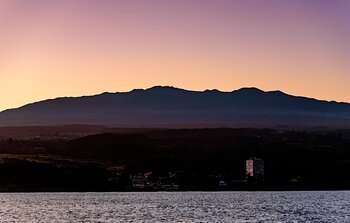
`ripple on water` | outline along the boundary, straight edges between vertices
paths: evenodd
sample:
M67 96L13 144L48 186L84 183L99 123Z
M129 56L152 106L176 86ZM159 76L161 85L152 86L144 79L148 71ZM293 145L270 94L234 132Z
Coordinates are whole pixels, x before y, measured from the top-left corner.
M350 222L350 192L341 191L337 192L213 192L177 192L171 193L167 192L157 193L34 193L0 194L0 222L120 222Z

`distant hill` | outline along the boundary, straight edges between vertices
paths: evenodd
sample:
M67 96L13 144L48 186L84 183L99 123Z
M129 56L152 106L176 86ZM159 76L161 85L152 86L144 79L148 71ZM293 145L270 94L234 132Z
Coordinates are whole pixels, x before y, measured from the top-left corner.
M0 113L0 126L58 125L77 124L136 127L183 126L193 127L198 126L202 127L225 126L229 127L242 126L300 125L305 126L327 126L350 127L350 104L324 101L303 97L298 97L286 94L280 91L265 92L256 88L244 88L230 92L223 92L216 90L192 91L171 87L156 86L145 90L141 89L136 89L129 92L107 93L91 96L52 99L26 105L20 108L7 110Z

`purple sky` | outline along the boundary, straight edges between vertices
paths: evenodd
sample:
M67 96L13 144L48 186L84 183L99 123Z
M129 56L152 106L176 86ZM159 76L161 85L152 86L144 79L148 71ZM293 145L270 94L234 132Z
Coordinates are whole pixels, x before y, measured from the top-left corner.
M0 102L0 110L39 100L61 96L73 96L99 93L106 91L126 91L135 88L145 88L155 85L171 85L189 89L200 90L216 88L222 90L229 91L242 87L253 86L268 90L280 89L289 93L330 100L350 101L349 87L350 77L350 1L327 0L243 0L239 1L227 0L178 0L174 1L158 0L58 0L0 0L0 94L4 96Z

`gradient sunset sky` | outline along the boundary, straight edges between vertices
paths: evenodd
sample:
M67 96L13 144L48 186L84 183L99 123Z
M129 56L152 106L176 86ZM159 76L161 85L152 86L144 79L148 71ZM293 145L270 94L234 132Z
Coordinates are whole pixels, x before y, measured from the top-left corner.
M62 96L72 96L89 95L104 92L128 91L137 88L146 88L156 85L169 85L193 90L216 89L230 91L243 87L256 87L266 90L281 90L291 94L324 99L350 102L350 1L346 0L171 0L0 0L0 110L16 107L35 101Z

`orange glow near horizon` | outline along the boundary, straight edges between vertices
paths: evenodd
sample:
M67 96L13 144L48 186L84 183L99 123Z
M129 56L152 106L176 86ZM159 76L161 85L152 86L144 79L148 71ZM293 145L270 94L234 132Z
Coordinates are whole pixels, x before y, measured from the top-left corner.
M21 0L2 0L0 4L0 93L0 110L17 107L28 103L55 97L90 95L106 92L128 91L137 88L147 88L157 85L170 85L191 90L218 89L224 91L230 91L244 87L257 87L263 90L281 90L287 93L320 99L350 102L350 60L350 4L346 1L329 2L313 0L309 1L293 0L283 2L271 0L262 1L196 0L163 1L159 0L141 1L106 1L80 0L74 1L64 0L60 1L46 0L27 1Z

